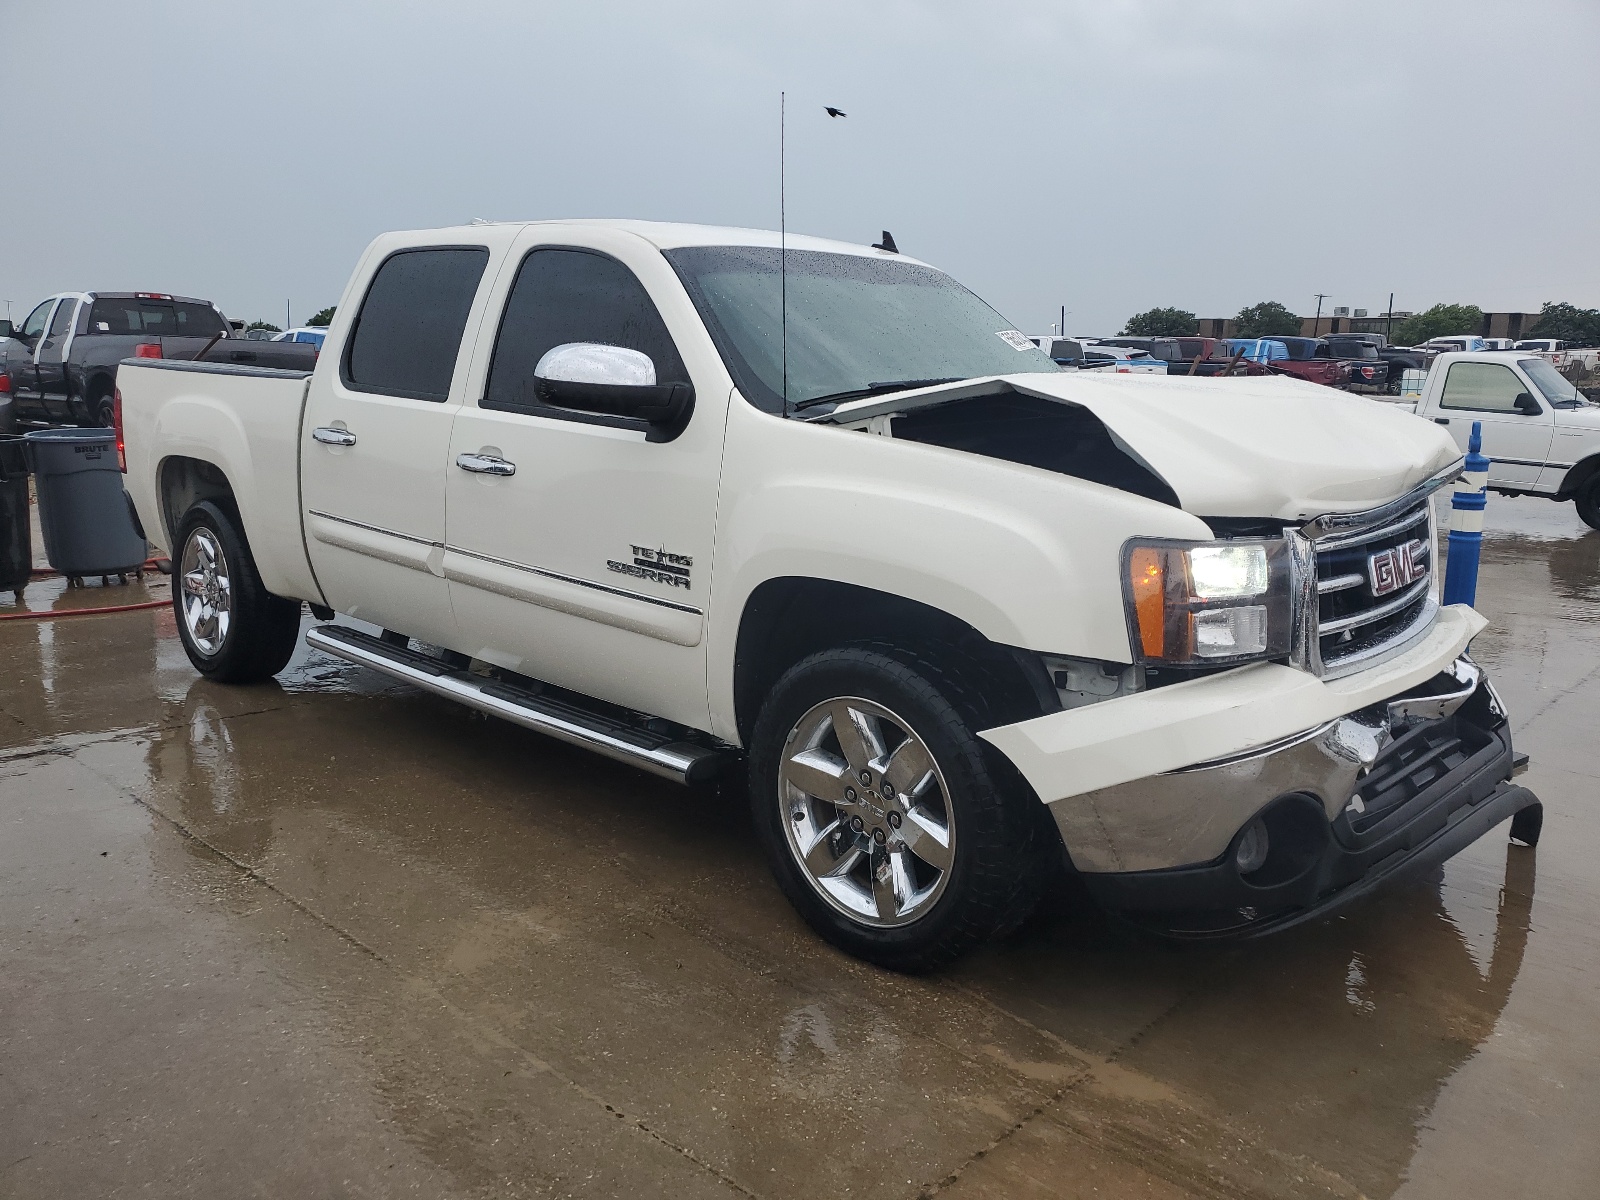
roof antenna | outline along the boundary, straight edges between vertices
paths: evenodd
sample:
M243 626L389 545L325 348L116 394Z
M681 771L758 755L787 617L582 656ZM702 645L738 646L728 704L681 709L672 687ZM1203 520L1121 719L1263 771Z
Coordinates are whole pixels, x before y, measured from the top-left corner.
M897 246L891 233L887 230L882 230L882 242L872 244L872 248L879 249L891 253L899 254Z
M786 266L786 93L780 90L780 318L782 342L782 412L785 419L789 417L787 353Z

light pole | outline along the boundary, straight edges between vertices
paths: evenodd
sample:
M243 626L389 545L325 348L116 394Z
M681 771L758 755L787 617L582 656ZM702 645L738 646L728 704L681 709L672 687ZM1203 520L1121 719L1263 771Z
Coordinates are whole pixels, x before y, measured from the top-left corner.
M1316 314L1314 318L1313 332L1312 336L1315 337L1319 335L1320 325L1320 313L1323 300L1328 297L1324 294L1319 293L1314 295L1317 302Z

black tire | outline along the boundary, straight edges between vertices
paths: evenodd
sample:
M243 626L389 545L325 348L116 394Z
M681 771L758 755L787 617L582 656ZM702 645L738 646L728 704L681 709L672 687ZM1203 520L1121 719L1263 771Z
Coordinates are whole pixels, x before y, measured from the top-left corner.
M91 403L91 419L96 423L96 427L105 428L113 428L115 424L115 408L113 395L104 395Z
M1600 529L1600 475L1596 475L1583 485L1574 497L1576 510L1581 519L1591 528Z
M763 706L750 741L750 796L755 827L778 885L807 922L825 939L851 954L890 969L911 973L926 972L952 961L976 945L1021 924L1035 909L1046 881L1051 849L1059 850L1059 840L1044 808L1015 771L975 735L960 681L928 659L893 647L871 644L830 649L801 660L780 679ZM795 803L781 782L787 746L819 704L855 697L895 714L924 745L940 776L954 850L940 892L910 923L886 927L847 913L825 897L792 843L787 821L804 819L789 809ZM886 851L865 845L867 874ZM884 805L908 807L904 795ZM854 837L842 829L834 837Z
M187 512L179 527L173 562L172 590L175 617L180 639L193 666L206 677L225 683L254 683L270 678L286 667L298 642L301 603L271 594L263 585L236 514L216 501L199 501ZM212 560L221 562L223 588L210 581L213 612L224 610L228 619L220 628L216 620L192 619L185 609L203 598L191 585L200 583L206 572L193 569L195 557L207 546ZM214 603L225 590L226 606Z

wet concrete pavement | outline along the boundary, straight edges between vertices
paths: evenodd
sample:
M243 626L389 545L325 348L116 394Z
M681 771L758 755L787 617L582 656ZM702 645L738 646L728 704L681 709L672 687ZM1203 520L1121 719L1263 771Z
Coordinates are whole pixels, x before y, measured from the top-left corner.
M1600 702L1600 542L1564 504L1493 498L1480 604L1493 623L1474 648L1506 696L1547 817L1539 850L1508 848L1504 826L1431 875L1384 893L1344 917L1248 946L1172 948L1104 921L1063 896L1026 932L930 979L898 978L841 956L812 937L769 882L735 795L689 792L303 651L278 685L228 689L198 680L178 647L169 610L0 624L0 1196L1132 1196L1580 1197L1600 1194L1600 964L1596 709Z

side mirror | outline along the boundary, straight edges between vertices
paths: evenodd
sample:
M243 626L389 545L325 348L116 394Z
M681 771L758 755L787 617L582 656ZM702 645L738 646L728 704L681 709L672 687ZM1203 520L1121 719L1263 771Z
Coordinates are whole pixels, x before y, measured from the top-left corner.
M6 339L13 338L15 335L13 323L8 319L0 319L0 339Z
M1534 416L1541 415L1542 408L1529 392L1521 392L1516 397L1514 401L1515 410L1524 415Z
M594 343L565 343L546 352L535 367L535 391L540 400L549 405L591 413L639 419L658 425L671 425L685 416L693 402L693 386L686 382L657 384L654 364L648 355L623 347Z

